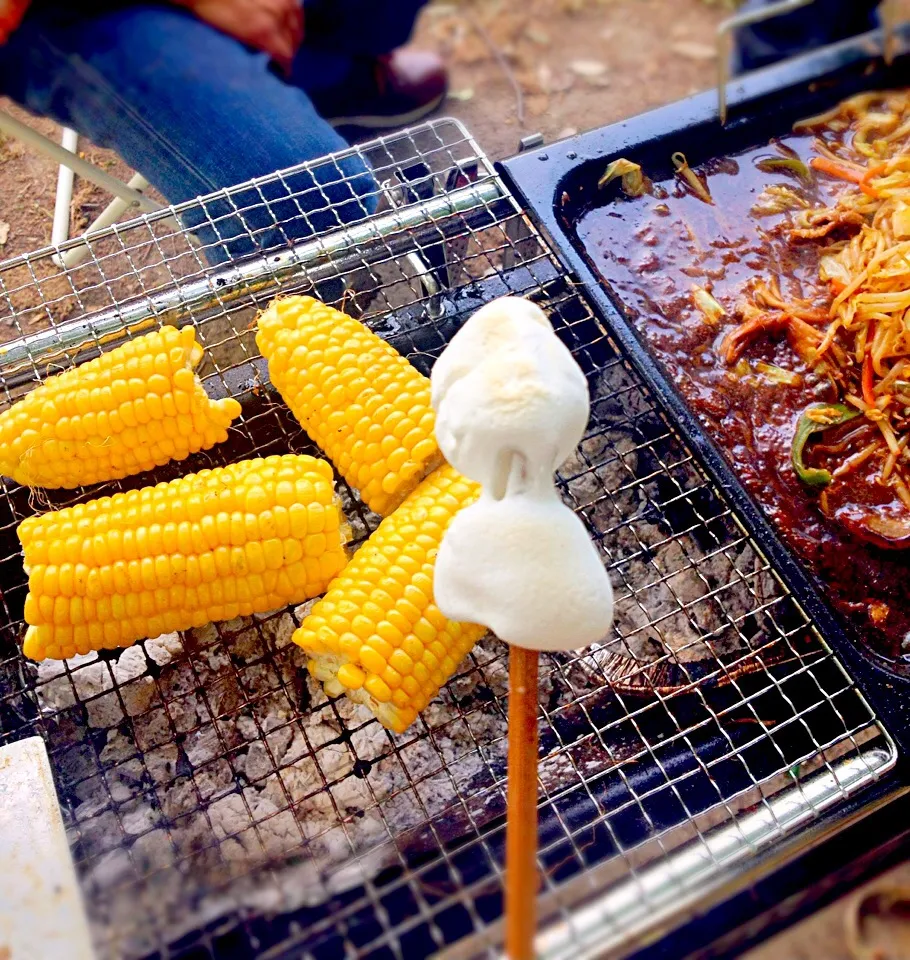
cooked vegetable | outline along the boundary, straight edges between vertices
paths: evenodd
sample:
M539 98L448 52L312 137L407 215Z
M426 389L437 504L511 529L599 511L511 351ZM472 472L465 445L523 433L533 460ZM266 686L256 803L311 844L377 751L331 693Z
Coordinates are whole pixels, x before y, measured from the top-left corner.
M810 159L810 166L815 169L834 177L858 185L863 192L873 198L878 196L878 192L867 183L868 171L856 165L838 162L823 156Z
M755 369L774 382L785 385L798 385L803 381L799 374L776 365L767 363L763 361L758 361L755 365Z
M646 192L646 181L643 175L641 166L624 158L620 158L611 162L598 182L598 188L603 189L617 177L621 177L621 187L624 193L631 197L637 197Z
M753 216L757 217L774 215L793 210L805 210L810 207L809 201L795 191L790 186L779 184L773 184L766 187L757 198L750 211Z
M707 186L697 174L689 167L688 162L684 154L680 152L676 152L670 157L676 172L685 181L696 195L705 202L713 205L714 202Z
M166 327L132 340L73 369L51 377L0 415L0 471L23 485L65 489L123 478L187 456L226 440L230 423L240 414L240 404L232 398L211 401L194 371L204 354L192 327Z
M863 398L866 404L870 406L874 406L876 401L874 386L874 381L873 362L870 354L866 354L863 362L862 385Z
M899 240L910 238L910 205L903 202L898 202L891 216L891 226L894 237Z
M715 324L719 323L726 315L726 310L708 291L697 285L692 285L693 302L710 323Z
M795 122L792 128L794 132L801 132L832 124L832 122L837 122L838 116L841 111L841 106L836 106L824 112ZM845 127L841 126L841 130Z
M764 172L773 173L779 172L792 173L806 184L814 182L812 171L800 158L787 156L789 157L769 157L759 159L756 163L757 168Z
M810 438L814 435L845 423L860 415L860 411L842 404L831 404L817 403L809 406L800 417L794 436L791 449L791 459L793 467L801 481L811 487L821 488L831 484L832 476L829 470L807 467L804 462L805 448Z
M480 487L445 464L428 477L390 517L386 518L331 585L325 597L317 602L292 639L309 653L309 670L331 696L343 694L368 706L385 726L399 733L405 730L449 678L479 638L487 631L482 627L446 620L433 601L433 570L438 547L454 515L477 498Z
M363 501L383 517L391 513L428 473L443 461L434 437L435 418L430 403L430 382L389 345L358 321L310 297L296 296L274 301L258 319L257 345L267 361L271 381L314 442L324 451L347 482L360 491Z
M306 456L287 455L248 460L26 519L18 528L30 587L25 603L25 654L35 660L63 659L94 650L127 646L140 639L298 603L322 593L347 562L343 542L346 536L329 463Z

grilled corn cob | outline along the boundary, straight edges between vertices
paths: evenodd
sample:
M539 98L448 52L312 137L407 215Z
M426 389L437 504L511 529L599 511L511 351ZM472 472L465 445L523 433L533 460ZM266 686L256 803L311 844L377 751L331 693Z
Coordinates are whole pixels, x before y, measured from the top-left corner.
M94 649L127 646L139 639L281 607L321 594L347 561L342 541L346 538L329 463L306 456L285 455L246 461L29 518L18 529L30 585L25 604L25 654L36 660L65 658Z
M440 542L453 516L476 499L481 488L446 464L435 471L414 490L392 516L385 519L340 575L333 580L325 597L318 601L292 638L309 654L309 670L331 696L345 693L354 700L367 705L385 726L399 733L405 730L434 696L486 630L480 626L448 621L433 602L433 569Z
M271 381L314 442L323 450L349 484L359 490L364 503L383 517L391 513L427 474L443 462L434 435L435 418L430 403L430 382L390 346L359 322L310 297L296 296L274 301L258 320L257 346L268 363Z
M126 477L186 456L225 440L230 423L240 414L240 405L233 398L211 401L193 370L204 354L192 327L166 327L128 342L72 370L51 377L0 415L0 472L25 485L68 488Z

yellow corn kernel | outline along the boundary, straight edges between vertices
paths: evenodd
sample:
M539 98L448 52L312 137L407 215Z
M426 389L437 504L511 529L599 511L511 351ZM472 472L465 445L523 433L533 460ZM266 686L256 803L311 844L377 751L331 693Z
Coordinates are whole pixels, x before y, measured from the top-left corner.
M257 346L268 362L269 378L315 443L323 450L349 484L359 490L364 502L381 516L388 516L425 477L443 462L434 435L435 418L430 403L430 382L393 348L358 321L310 297L294 296L274 301L258 320Z
M52 376L0 415L0 472L25 485L65 489L121 478L159 466L224 441L231 422L240 414L240 405L233 398L211 401L193 370L204 354L192 327L166 327L137 338L71 370ZM180 408L191 414L189 429L167 431ZM146 380L133 374L147 361L162 371ZM192 431L193 422L198 422L202 432Z
M324 684L328 694L345 692L350 698L369 707L386 727L402 733L436 694L485 631L484 627L447 621L433 602L432 571L441 538L457 511L477 499L480 487L445 464L424 480L392 515L384 520L316 604L292 638L309 654L309 672ZM432 537L425 535L424 529L433 529Z
M298 603L322 593L347 562L343 542L348 528L338 519L331 534L321 533L324 552L316 559L313 576L303 564L290 562L279 540L263 541L254 523L236 529L210 522L222 511L255 520L250 503L266 512L276 500L279 477L307 480L313 497L306 505L304 517L313 517L319 512L341 514L328 463L308 456L285 455L245 461L27 519L18 528L30 588L25 607L24 653L33 659L64 658L86 652L101 638L105 648L121 647L160 632L187 629L213 620L264 612L285 604ZM78 549L74 560L59 545L69 529L79 529L92 548L91 562ZM331 525L321 516L317 524L323 532ZM192 520L177 520L191 513Z

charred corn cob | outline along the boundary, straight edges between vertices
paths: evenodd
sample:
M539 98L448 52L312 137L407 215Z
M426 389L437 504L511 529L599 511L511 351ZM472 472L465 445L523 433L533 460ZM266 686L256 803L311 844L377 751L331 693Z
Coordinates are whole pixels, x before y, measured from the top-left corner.
M51 377L0 415L0 472L25 485L68 488L126 477L186 456L225 440L230 423L240 414L240 405L232 397L212 402L193 370L204 354L192 327L166 327L128 342L72 370Z
M425 476L443 462L434 435L435 418L430 403L430 382L390 346L359 322L310 297L296 296L274 301L258 320L257 346L268 363L270 379L298 420L351 486L359 490L364 503L383 517L392 512Z
M25 654L34 659L65 658L94 649L127 646L139 639L297 603L322 593L347 561L342 541L346 538L329 463L306 456L285 455L246 461L29 518L18 529L30 586L25 605Z
M434 696L486 630L480 626L447 621L433 601L433 568L441 539L456 512L476 500L481 488L445 464L423 481L391 516L385 519L340 575L333 580L325 597L318 601L292 638L309 654L309 670L331 696L343 694L368 706L385 726L399 733L405 730Z

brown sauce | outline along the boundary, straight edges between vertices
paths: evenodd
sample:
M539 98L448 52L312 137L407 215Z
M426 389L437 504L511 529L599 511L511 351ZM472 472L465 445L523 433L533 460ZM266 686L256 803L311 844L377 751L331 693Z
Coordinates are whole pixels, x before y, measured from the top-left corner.
M628 198L609 188L609 203L585 212L575 228L587 254L689 404L724 451L737 475L782 533L787 542L821 580L836 607L854 622L875 652L895 660L910 650L910 553L882 549L851 536L843 521L849 522L850 502L827 504L828 512L844 511L837 525L823 515L818 494L801 484L790 463L792 439L799 416L812 401L837 401L833 386L806 368L783 337L761 339L747 349L749 373L732 369L719 352L720 341L740 323L733 310L749 280L777 276L785 298L804 298L827 308L830 294L817 283L819 247L813 243L792 244L780 229L788 215L755 216L750 211L767 184L796 185L792 175L758 170L755 161L775 154L768 144L754 150L698 168L714 199L713 206L701 201L674 179L660 183L669 196ZM719 323L709 323L692 301L692 284L707 288L728 313ZM830 203L839 186L823 179L803 190L814 206ZM781 141L807 161L813 154L811 136L790 136ZM763 363L798 374L799 384L787 385L756 369ZM823 453L813 453L806 461L819 461Z

